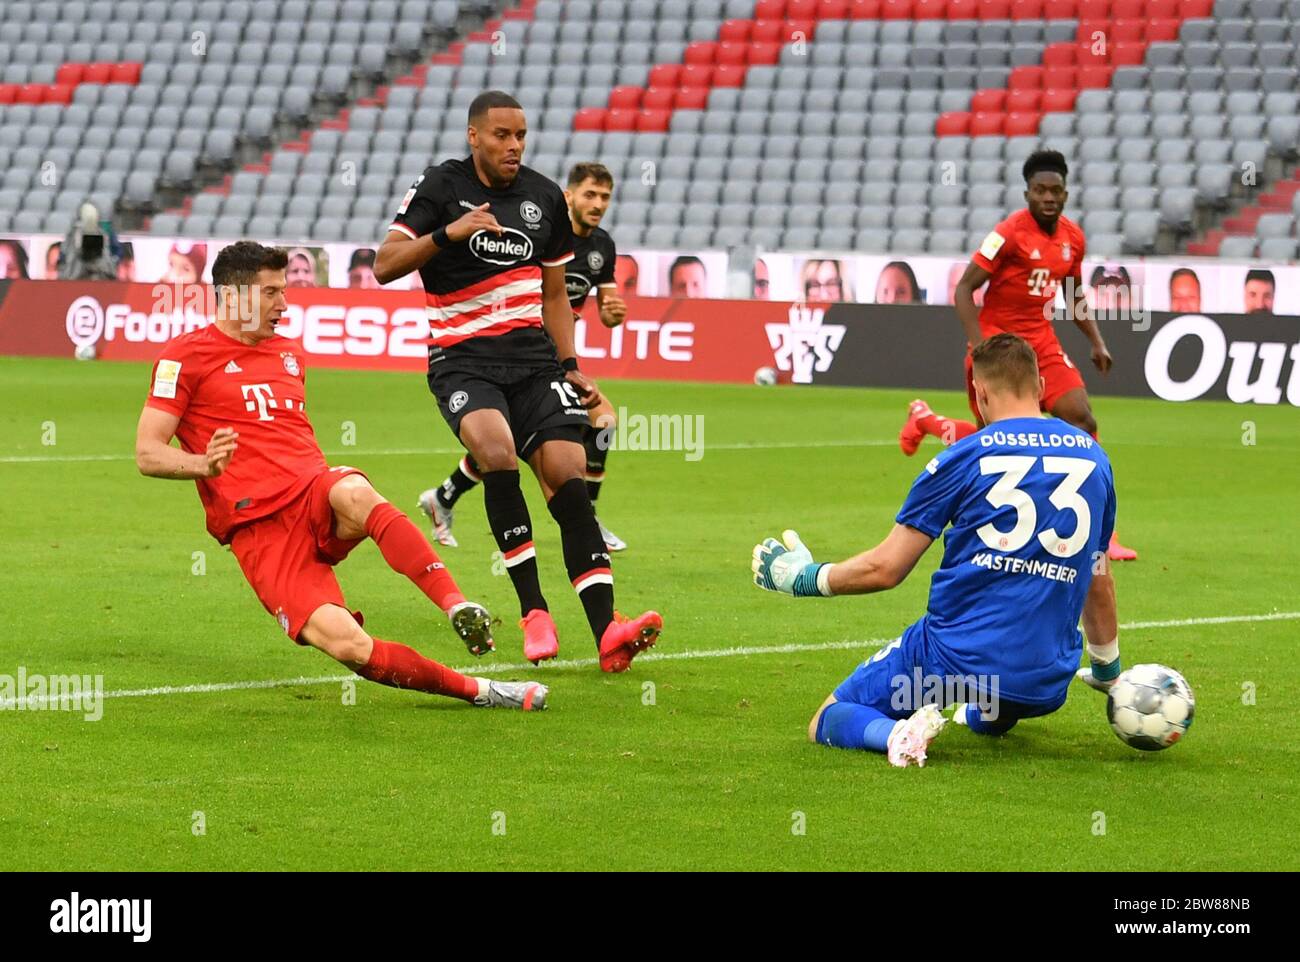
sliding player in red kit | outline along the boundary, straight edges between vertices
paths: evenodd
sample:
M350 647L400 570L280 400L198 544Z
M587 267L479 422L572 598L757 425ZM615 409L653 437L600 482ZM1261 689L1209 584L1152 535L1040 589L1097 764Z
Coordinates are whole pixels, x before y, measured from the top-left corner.
M475 705L536 710L546 708L547 687L531 682L502 682L461 675L401 644L374 638L363 630L361 615L348 609L332 568L366 537L373 539L388 565L408 578L444 612L473 655L492 650L489 613L482 606L466 600L417 527L376 492L362 472L347 466L328 467L305 411L305 374L301 345L274 332L286 306L286 252L243 240L222 250L211 268L217 303L215 323L168 341L155 364L150 391L137 428L136 463L146 477L195 480L213 538L230 547L258 598L295 643L316 647L369 681L458 698Z
M1082 278L1085 240L1081 227L1061 213L1069 193L1066 188L1067 164L1060 151L1037 151L1026 160L1022 170L1026 183L1027 208L1014 212L988 234L955 288L954 304L968 341L965 369L970 405L978 424L936 415L924 400L913 400L898 442L906 455L914 455L928 433L947 446L983 427L972 387L970 350L986 338L1002 332L1014 333L1033 345L1045 386L1040 403L1041 409L1097 437L1097 425L1080 372L1062 348L1052 325L1058 288L1066 283L1067 314L1090 340L1092 362L1104 375L1113 361L1087 305ZM1112 535L1107 552L1110 560L1136 560L1137 554ZM974 303L974 292L989 282L982 309Z

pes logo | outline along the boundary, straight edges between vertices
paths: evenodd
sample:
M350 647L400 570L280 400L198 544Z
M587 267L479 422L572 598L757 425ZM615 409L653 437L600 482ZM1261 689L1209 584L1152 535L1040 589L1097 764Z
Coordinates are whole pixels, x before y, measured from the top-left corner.
M532 239L514 228L503 227L500 235L485 230L481 230L472 235L468 245L470 252L485 262L501 266L512 266L526 262L532 258L534 249Z

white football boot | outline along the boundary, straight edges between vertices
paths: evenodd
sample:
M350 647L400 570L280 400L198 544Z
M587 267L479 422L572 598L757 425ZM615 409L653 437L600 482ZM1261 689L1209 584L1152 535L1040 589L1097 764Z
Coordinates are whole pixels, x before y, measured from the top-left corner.
M924 768L927 757L927 748L947 722L935 705L925 705L910 716L897 722L890 734L887 743L887 756L890 764L896 767L906 767L912 763Z
M458 543L452 534L453 510L443 506L436 496L440 488L433 488L425 491L420 495L418 504L420 509L433 525L433 537L438 544L448 547L458 547Z

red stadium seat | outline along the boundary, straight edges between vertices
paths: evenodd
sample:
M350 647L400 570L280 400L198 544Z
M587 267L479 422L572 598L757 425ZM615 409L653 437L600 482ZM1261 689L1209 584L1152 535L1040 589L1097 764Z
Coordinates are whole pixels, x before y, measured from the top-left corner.
M949 0L946 13L947 18L951 20L969 20L978 18L978 0Z
M1034 89L1009 90L1005 103L1005 110L1010 114L1033 112L1039 112L1042 95L1042 91Z
M1094 66L1079 68L1077 72L1077 79L1075 85L1078 89L1095 89L1109 87L1114 70L1113 66Z
M581 108L574 116L574 131L581 131L586 130L593 131L601 131L605 129L606 115L606 110L602 108Z
M55 82L59 84L75 85L81 82L84 65L79 63L65 63L58 68L55 77Z
M1009 137L1035 135L1038 131L1041 115L1036 112L1012 112L1006 115L1004 130L1005 135Z
M671 110L642 110L638 113L636 129L639 132L666 132L670 126Z
M744 64L748 62L750 46L748 43L732 41L724 41L718 44L716 55L716 64Z
M711 65L715 62L717 43L710 41L697 41L689 44L686 48L683 59L686 64L705 65Z
M46 85L42 84L24 84L19 87L16 102L22 104L40 104L45 102L46 90Z
M16 102L19 86L16 84L0 84L0 104L12 104Z
M1114 19L1135 19L1147 17L1146 9L1148 5L1147 0L1112 0L1110 14Z
M950 112L941 114L936 121L935 132L937 136L963 136L967 134L970 128L971 114L967 112Z
M779 20L785 18L786 0L759 0L755 5L753 15L754 19L772 19Z
M882 4L881 0L850 0L849 19L868 19L872 20L880 18Z
M650 71L647 85L651 87L674 87L679 86L680 75L682 70L682 64L656 64Z
M1152 19L1147 21L1144 37L1147 42L1171 42L1177 40L1180 26L1180 21L1173 19Z
M684 87L678 89L674 102L675 109L684 110L682 109L701 110L706 109L709 93L709 87Z
M1140 41L1144 39L1146 24L1143 20L1124 19L1112 21L1111 30L1108 36L1108 42L1112 44L1116 42L1129 42Z
M949 0L914 0L913 7L913 16L917 19L947 19L949 9Z
M1027 88L1040 89L1044 86L1043 81L1044 68L1040 66L1022 66L1013 69L1010 74L1008 82L1008 89L1023 89ZM1059 70L1070 68L1053 68Z
M985 20L1009 20L1011 15L1011 0L979 0L978 7L978 19Z
M1147 46L1146 42L1118 42L1114 46L1111 53L1111 63L1116 66L1139 66L1143 64Z
M743 86L747 68L744 64L722 64L714 67L713 71L712 86L716 88L733 88Z
M787 38L786 23L782 20L756 20L751 31L751 41L766 43L784 43Z
M973 137L978 136L1004 136L1004 129L1005 115L1001 113L985 112L977 112L972 115L969 128L969 135Z
M1078 11L1075 0L1044 0L1043 11L1043 19L1047 20L1070 19L1076 19Z
M1111 54L1110 39L1108 35L1100 41L1079 40L1075 46L1076 61L1074 66L1088 66L1109 63Z
M83 66L82 83L104 84L109 82L111 74L112 65L107 63L88 63Z
M1043 6L1044 0L1013 0L1011 11L1011 18L1015 20L1039 20L1043 18Z
M676 97L676 88L665 86L651 86L644 93L641 104L643 110L652 111L671 111Z
M884 20L903 20L912 18L912 0L882 0L880 17Z
M1047 89L1042 92L1041 109L1043 113L1054 112L1069 112L1073 111L1078 92L1073 89Z
M685 64L682 69L679 76L679 86L685 88L706 88L711 86L714 67L710 64Z
M47 88L45 99L45 103L54 103L66 105L71 103L75 89L74 85L60 84L54 84Z
M120 62L113 66L110 77L111 83L138 84L140 79L143 65L138 62Z
M1042 88L1073 88L1077 86L1077 68L1063 67L1053 67L1043 69L1038 86Z
M1076 33L1076 40L1081 45L1092 45L1099 40L1104 43L1109 44L1109 22L1104 20L1084 19L1079 22Z
M977 91L972 97L969 109L974 112L994 112L999 113L1004 111L1008 90L1001 88L991 88Z
M1180 5L1179 0L1149 0L1145 16L1149 18L1164 18L1168 19L1180 17Z
M1077 61L1076 54L1076 44L1067 42L1059 42L1048 45L1044 50L1042 57L1042 65L1049 67L1070 67L1075 65Z
M778 64L782 45L776 42L752 43L748 50L748 64L753 65L773 65Z
M719 30L719 40L725 42L745 42L750 41L753 22L749 20L732 19L724 22Z
M818 18L819 14L818 10L819 4L818 0L787 0L786 6L785 17L790 20L814 20Z
M1180 0L1180 16L1185 19L1201 19L1211 17L1213 10L1214 0ZM1150 16L1160 16L1154 13Z
M643 88L635 86L617 86L612 89L608 99L608 108L613 109L636 109L640 108L644 92Z
M619 131L630 132L636 130L636 124L639 113L638 109L611 109L606 112L606 120L604 130L609 131Z
M848 19L850 4L849 0L819 0L817 6L816 19L841 20Z
M783 42L789 42L797 36L802 34L803 39L811 41L814 37L817 24L816 20L791 20L787 22Z

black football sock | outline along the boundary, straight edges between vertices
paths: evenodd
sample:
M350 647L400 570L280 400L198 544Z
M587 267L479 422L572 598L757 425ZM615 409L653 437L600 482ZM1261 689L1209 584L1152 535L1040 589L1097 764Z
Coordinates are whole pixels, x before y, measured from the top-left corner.
M483 474L485 509L495 538L520 602L522 616L535 609L548 610L540 588L530 519L517 470L494 471Z
M583 606L598 646L605 629L614 620L614 602L613 579L609 554L603 541L583 480L576 477L563 484L550 500L548 507L560 528L567 572Z
M470 455L465 455L461 460L457 467L440 486L435 496L443 507L449 509L453 507L462 494L478 484L482 479L482 475L477 466Z
M609 439L607 433L588 424L584 437L587 461L586 476L586 486L590 500L594 503L598 498L605 475Z

